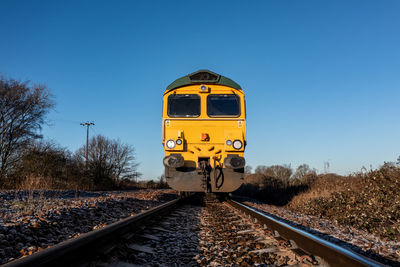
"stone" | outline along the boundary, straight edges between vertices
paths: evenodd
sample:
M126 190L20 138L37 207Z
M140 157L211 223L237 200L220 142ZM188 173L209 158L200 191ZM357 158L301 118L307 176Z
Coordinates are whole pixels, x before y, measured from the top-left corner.
M152 254L156 253L155 252L151 247L139 245L137 244L132 244L128 245L129 248L136 251Z

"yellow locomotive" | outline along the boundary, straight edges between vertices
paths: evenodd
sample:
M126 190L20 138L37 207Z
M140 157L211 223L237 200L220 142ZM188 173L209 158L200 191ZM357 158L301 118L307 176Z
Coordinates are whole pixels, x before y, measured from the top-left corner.
M165 168L165 179L173 189L183 192L232 192L239 188L242 183L245 164L244 152L246 144L246 120L245 97L241 87L231 79L207 70L200 70L176 80L167 87L163 96L163 143L165 154L163 161Z

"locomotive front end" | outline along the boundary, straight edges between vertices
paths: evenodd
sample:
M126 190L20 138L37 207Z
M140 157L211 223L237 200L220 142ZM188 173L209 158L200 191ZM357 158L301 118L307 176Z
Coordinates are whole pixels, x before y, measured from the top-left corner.
M242 183L245 164L244 152L246 144L246 119L244 94L240 86L228 78L206 70L201 70L181 78L172 83L164 93L163 102L163 144L165 152L163 163L165 167L165 174L166 180L171 187L178 191L199 192L232 192L239 188Z

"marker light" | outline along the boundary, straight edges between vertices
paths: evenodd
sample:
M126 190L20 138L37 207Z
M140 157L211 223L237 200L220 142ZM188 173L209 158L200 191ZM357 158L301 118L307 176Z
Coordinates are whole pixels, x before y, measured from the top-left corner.
M207 86L205 85L201 85L200 90L204 92L207 91Z
M206 133L202 133L200 137L200 140L203 141L209 141L209 135Z
M235 140L233 143L233 147L238 150L242 148L243 145L241 141L239 140Z
M175 147L175 141L171 139L167 141L166 144L167 148L172 149Z
M177 139L176 142L177 145L181 145L182 144L182 140L181 139Z
M226 143L226 145L231 146L232 145L232 141L231 140L227 140Z

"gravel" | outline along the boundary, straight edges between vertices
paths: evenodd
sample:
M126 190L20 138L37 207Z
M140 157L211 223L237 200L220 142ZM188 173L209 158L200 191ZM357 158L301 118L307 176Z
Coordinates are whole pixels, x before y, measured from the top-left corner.
M207 203L206 206L192 205L186 205L173 212L160 220L148 223L141 232L137 232L129 241L123 241L109 254L105 258L101 256L89 266L112 266L116 267L127 266L260 266L286 266L300 263L300 258L290 248L290 244L280 242L273 237L273 233L259 224L255 224L252 220L235 209L224 203Z
M105 192L67 191L52 191L0 191L0 264L31 254L71 238L77 237L83 233L97 229L121 219L137 213L178 197L176 191L170 190L146 190L123 192L117 191ZM313 216L297 213L284 208L260 203L252 200L245 203L302 229L343 246L393 266L400 266L400 242L384 240L362 231L352 228L338 225L337 223ZM180 251L176 250L178 244L185 248L186 257L182 258L181 264L196 265L206 262L211 265L216 264L197 249L203 251L208 246L196 244L195 234L204 244L208 243L208 238L211 233L212 228L206 227L210 223L205 220L210 217L210 211L195 206L189 216L184 217L184 221L178 219L184 216L173 217L163 228L168 229L186 229L188 230L176 239L172 239L178 231L166 232L160 237L171 241L165 244L171 259L177 259ZM163 255L164 248L159 248L156 253ZM226 255L221 254L220 257L226 260ZM167 257L164 262L170 264ZM167 244L176 244L171 247ZM144 251L141 255L147 255ZM185 239L184 235L190 237ZM192 257L196 254L197 258Z
M289 247L285 247L275 238L270 230L264 229L261 225L254 223L254 220L248 217L226 204L216 203L208 203L206 209L203 208L200 219L200 247L203 253L196 258L200 265L213 266L284 266L298 264L300 263L299 258Z
M82 234L105 226L123 218L136 214L167 201L177 198L177 191L169 190L110 191L104 192L68 191L0 191L0 265L18 258L32 254L71 238L75 238Z
M198 228L195 227L199 222L199 214L202 207L191 205L185 205L167 216L156 222L155 221L148 223L142 232L135 235L128 241L121 244L109 255L105 261L100 261L90 264L92 266L185 266L198 266L195 256L201 253L198 246Z
M247 200L244 203L278 219L311 233L319 237L327 240L376 260L392 266L400 266L400 242L396 242L388 240L383 240L376 236L370 234L364 231L349 227L344 226L328 220L314 216L299 213L280 207L261 203L255 200Z

